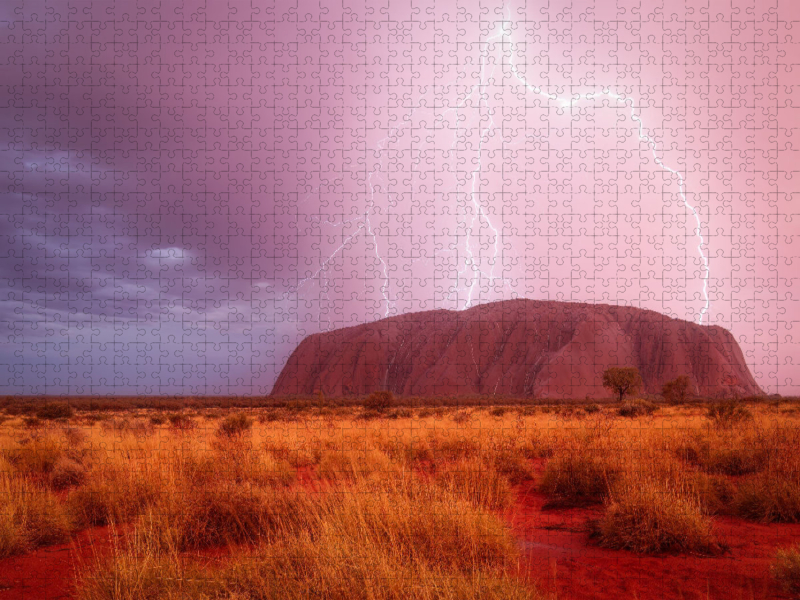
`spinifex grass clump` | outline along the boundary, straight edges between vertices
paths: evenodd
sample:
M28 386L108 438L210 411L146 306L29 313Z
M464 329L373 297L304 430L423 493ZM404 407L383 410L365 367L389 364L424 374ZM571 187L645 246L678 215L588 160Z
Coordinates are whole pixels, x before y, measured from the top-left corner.
M10 555L29 551L39 546L66 540L70 535L71 525L63 506L51 492L42 486L31 483L26 477L12 474L10 466L0 461L0 547L0 559Z
M66 457L61 457L56 462L52 470L49 474L49 483L52 488L58 490L62 490L82 484L86 477L86 468L80 463L73 459Z
M548 496L548 502L551 507L566 506L584 506L599 503L605 499L612 484L617 480L622 468L622 447L614 441L606 439L595 430L578 430L569 438L564 439L561 446L548 461L545 471L540 483L540 490Z
M388 476L396 467L388 455L380 450L372 449L326 449L321 455L317 469L317 473L319 477L330 480L351 479L372 475L381 476Z
M700 501L690 487L679 481L665 480L652 473L643 474L629 473L614 486L606 502L605 513L596 525L596 536L601 546L618 549L625 549L640 553L684 552L688 553L711 554L720 550L714 535L710 519L703 511Z
M154 536L154 542L166 549L182 551L192 549L244 543L256 544L263 539L269 539L281 531L302 529L304 523L309 520L311 507L308 495L299 490L261 488L257 486L224 482L184 487L181 493L165 495L160 502L153 504L140 519L139 526L147 535Z
M50 473L64 453L64 442L51 435L35 435L31 439L27 439L3 451L2 455L14 468L19 473L32 476L44 476Z
M764 468L774 452L775 440L768 432L755 428L740 429L718 431L714 430L696 431L689 434L677 445L676 452L677 456L709 473L733 476L739 476L758 472Z
M767 523L776 522L800 522L800 460L797 454L797 447L792 448L783 448L781 452L773 454L764 470L743 480L739 485L733 499L733 511L740 517Z
M770 570L772 575L788 594L800 598L800 544L779 550L773 563Z

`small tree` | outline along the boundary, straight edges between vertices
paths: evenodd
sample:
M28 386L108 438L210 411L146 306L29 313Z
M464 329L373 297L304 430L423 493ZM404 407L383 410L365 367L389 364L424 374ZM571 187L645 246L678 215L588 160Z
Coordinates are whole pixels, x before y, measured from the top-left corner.
M685 375L681 375L675 379L664 384L662 388L662 394L667 402L683 402L689 397L691 382L689 377Z
M629 393L633 394L641 388L643 382L638 370L634 367L625 368L613 367L604 371L603 376L603 386L615 392L619 397L620 402L624 399L625 395Z

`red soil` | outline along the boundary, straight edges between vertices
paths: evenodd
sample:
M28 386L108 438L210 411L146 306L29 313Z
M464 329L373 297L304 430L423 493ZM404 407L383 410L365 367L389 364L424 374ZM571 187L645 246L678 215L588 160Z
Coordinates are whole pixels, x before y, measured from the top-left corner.
M523 571L544 591L557 594L558 600L611 599L752 600L790 598L781 592L769 574L769 567L777 548L793 544L800 540L800 524L782 524L762 525L726 517L714 519L718 538L730 547L725 553L714 558L682 555L669 556L641 556L630 552L598 548L589 538L589 522L600 516L603 508L544 510L545 497L537 492L521 490L517 501L507 517L520 541L525 561Z
M108 527L99 527L81 532L68 543L44 547L27 554L0 560L0 600L28 600L72 598L78 570L83 565L92 565L96 556L102 556L110 552L113 546L113 535Z

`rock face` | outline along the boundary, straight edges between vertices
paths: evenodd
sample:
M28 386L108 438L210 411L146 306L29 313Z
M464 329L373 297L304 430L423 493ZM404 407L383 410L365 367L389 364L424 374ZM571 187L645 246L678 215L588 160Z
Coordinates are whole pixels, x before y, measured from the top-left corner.
M602 371L613 366L638 367L648 393L660 393L662 384L680 375L690 375L697 393L705 397L721 397L762 393L749 371L740 348L730 332L718 326L701 326L642 309L606 305L524 300L511 300L481 305L460 312L440 310L408 314L306 337L293 352L273 388L273 395L312 394L319 390L330 396L362 394L385 389L404 396L495 395L560 399L607 398L613 394L602 386Z

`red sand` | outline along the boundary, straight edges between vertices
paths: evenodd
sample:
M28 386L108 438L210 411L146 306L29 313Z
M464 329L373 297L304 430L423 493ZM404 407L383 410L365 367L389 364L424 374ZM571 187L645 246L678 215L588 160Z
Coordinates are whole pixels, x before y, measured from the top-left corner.
M719 539L730 547L725 553L713 558L682 555L668 556L640 556L630 552L598 548L589 538L589 521L600 516L602 508L543 510L545 499L540 493L521 491L516 504L507 517L519 539L525 558L524 572L545 591L556 592L559 600L601 599L606 600L650 599L713 600L751 600L787 598L769 576L769 566L774 557L776 548L797 543L800 538L800 524L783 524L761 525L727 517L714 519Z
M68 543L49 546L38 549L28 554L10 557L0 561L0 600L30 600L72 598L76 579L76 571L82 565L92 565L95 557L104 555L111 551L113 535L108 527L99 527L80 532Z

